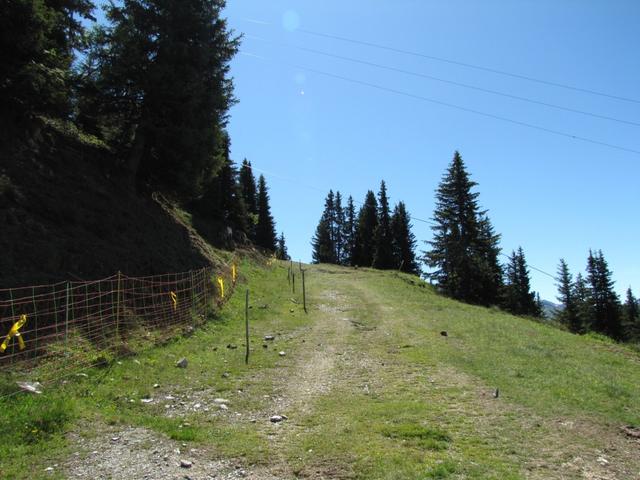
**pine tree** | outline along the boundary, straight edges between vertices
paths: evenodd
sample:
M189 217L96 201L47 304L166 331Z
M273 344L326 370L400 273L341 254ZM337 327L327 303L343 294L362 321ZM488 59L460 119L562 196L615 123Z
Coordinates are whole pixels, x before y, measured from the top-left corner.
M372 266L375 246L374 242L374 238L378 223L378 208L375 195L370 189L366 195L364 203L359 212L353 256L355 266L369 267Z
M216 176L208 182L203 196L196 204L197 211L205 218L217 221L234 230L247 235L249 230L249 221L247 211L237 178L238 172L229 156L229 142L227 142L224 152L224 164Z
M278 237L278 241L276 249L276 257L280 260L290 260L290 255L289 257L288 252L285 240L284 234L282 231L281 234L279 238Z
M626 293L626 299L624 307L625 315L625 338L629 340L640 340L640 315L638 301L633 294L630 286Z
M542 312L540 307L537 303L535 293L531 291L529 274L523 250L520 246L517 251L512 252L506 271L506 279L504 287L504 308L515 315L521 315L540 316Z
M113 2L105 6L108 24L95 33L96 44L85 62L88 76L92 76L102 97L98 103L102 106L99 122L107 140L118 146L121 154L126 158L124 166L131 181L141 186L151 183L177 194L186 200L198 197L209 179L219 168L223 161L224 135L228 111L234 102L232 81L229 75L229 63L239 48L239 38L233 36L221 14L225 0L129 0L125 2Z
M591 329L595 331L609 336L615 339L622 339L622 330L619 299L613 288L614 283L612 279L612 275L601 251L595 253L590 250L587 265L587 281L590 287L592 316Z
M258 218L257 191L255 178L252 171L252 167L251 163L244 159L239 172L239 180L240 188L246 208L248 216L248 235L251 240L255 242L256 234L256 229Z
M432 228L435 236L428 244L431 248L425 254L425 263L433 270L427 275L435 281L442 292L449 296L467 302L487 305L496 303L500 281L498 273L500 269L497 260L498 249L497 242L499 238L493 231L485 212L479 210L477 198L479 194L471 190L478 184L471 180L460 154L456 151L453 159L436 192L436 208L433 219L435 224Z
M557 298L562 304L564 308L558 312L556 317L558 321L567 327L572 333L580 333L582 330L582 325L580 320L575 292L575 287L573 283L572 276L565 260L561 258L556 278L559 296Z
M382 180L378 197L378 224L374 234L374 242L375 242L373 263L372 266L379 269L390 269L394 267L393 244L392 246L393 237L391 229L391 217L385 182Z
M416 260L415 249L416 243L415 236L411 230L412 226L410 222L410 217L406 209L405 203L401 201L395 206L393 215L391 221L392 239L394 262L394 267L404 272L415 274L419 273L419 267Z
M312 240L312 245L313 251L312 256L314 263L330 263L334 264L338 262L336 245L335 240L336 235L335 212L335 199L333 191L330 190L325 200L325 204L322 216L317 227L316 232Z
M258 215L258 219L256 227L256 245L270 251L275 251L277 241L274 222L270 209L268 190L264 176L260 175L258 183L258 196L257 201Z
M345 245L343 234L346 222L345 211L342 205L342 198L341 194L338 190L335 195L334 210L334 243L336 263L343 265Z
M95 20L92 15L94 6L90 0L64 0L56 1L34 0L15 0L3 2L0 12L0 49L3 58L0 64L0 134L6 134L17 129L23 130L36 115L57 119L67 120L72 112L73 83L74 77L72 70L75 51L84 47L85 31L83 20Z
M342 263L343 265L352 266L354 265L354 252L356 236L356 216L353 198L349 196L346 208L344 213L345 219L342 235L344 245Z
M573 287L573 295L576 305L577 319L577 323L580 327L580 334L588 330L593 321L593 317L591 303L591 293L586 281L582 274L578 272Z

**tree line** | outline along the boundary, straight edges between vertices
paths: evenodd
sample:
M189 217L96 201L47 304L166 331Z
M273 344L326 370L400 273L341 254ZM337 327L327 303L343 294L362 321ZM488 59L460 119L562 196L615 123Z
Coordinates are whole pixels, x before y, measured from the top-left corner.
M227 128L229 109L236 102L229 64L238 51L241 37L231 30L222 14L226 2L222 0L128 0L124 2L107 2L102 7L106 21L98 23L94 15L96 7L91 0L13 0L4 4L0 13L0 47L4 58L0 65L0 100L4 106L0 112L0 134L7 143L17 139L33 141L43 126L56 126L103 147L113 161L112 170L124 182L141 194L160 191L218 225L228 226L265 249L276 251L277 243L264 176L259 178L257 187L248 163L238 171L229 157L230 140Z
M586 275L578 273L574 279L565 260L561 259L557 270L558 299L562 304L563 308L556 316L557 320L573 333L581 333L594 332L606 335L617 340L640 342L640 312L639 304L630 287L627 289L625 301L623 305L614 289L614 282L612 278L612 273L601 251L590 251L587 258Z
M410 217L403 201L397 203L391 213L385 182L382 180L377 198L373 191L369 190L360 208L356 211L353 199L350 195L344 207L341 193L330 190L325 200L325 206L312 241L312 256L314 263L329 263L348 266L372 267L382 269L395 269L410 273L420 273L415 253L416 240L411 230Z

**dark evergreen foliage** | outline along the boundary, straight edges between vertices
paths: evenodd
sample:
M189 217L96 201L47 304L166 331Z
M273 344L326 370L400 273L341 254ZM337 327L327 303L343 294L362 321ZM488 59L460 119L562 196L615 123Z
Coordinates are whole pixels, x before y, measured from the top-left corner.
M612 275L601 251L595 253L590 250L587 265L587 282L590 288L590 329L596 332L604 334L616 339L622 339L622 331L620 305L619 299L613 288L614 283L611 277Z
M338 264L344 264L345 240L343 235L346 221L345 211L342 205L342 195L338 190L335 195L334 208L334 229L333 227L334 235L333 240L335 251L335 257Z
M380 190L378 196L378 220L374 235L374 253L372 267L380 269L390 269L395 267L393 251L393 237L391 227L391 217L389 203L387 195L386 185L383 180L380 186Z
M278 238L276 249L275 254L276 252L276 257L280 260L290 260L290 255L289 257L285 239L283 231Z
M90 0L14 0L3 2L0 11L0 49L3 58L0 64L0 126L3 134L18 128L30 128L29 121L39 115L50 118L68 120L72 112L73 80L72 64L75 50L84 48L85 32L82 20L94 20L92 16L94 5Z
M503 307L508 311L514 314L518 315L541 316L541 310L539 302L536 301L536 294L531 291L529 274L523 250L520 246L516 252L512 252L506 268L506 277L503 289Z
M258 214L258 219L256 227L256 235L255 244L260 247L270 251L275 251L277 239L274 222L270 209L268 190L264 176L260 175L258 183L258 196L257 200Z
M370 189L366 195L364 203L359 212L356 233L356 237L353 255L353 262L355 266L369 267L373 264L375 244L375 234L378 224L378 207L375 195Z
M571 274L565 260L561 258L556 278L557 282L559 296L556 298L563 304L563 309L559 311L556 318L573 333L580 333L582 330L582 324L578 309L578 300Z
M479 194L471 191L477 184L470 179L460 154L456 151L453 159L437 190L436 197L436 208L433 219L435 223L433 240L427 243L432 247L425 253L425 262L433 270L427 274L446 295L467 302L488 305L497 303L500 284L500 267L497 261L499 236L495 235L485 212L480 211L477 200Z
M314 236L312 240L312 258L314 263L338 263L337 251L336 246L335 239L337 227L335 222L336 214L335 208L336 206L334 192L330 190L325 200L325 206Z
M251 240L255 242L256 234L256 229L258 217L257 191L255 178L252 171L252 167L251 163L244 159L239 172L239 179L240 187L248 215L248 235Z
M395 207L391 222L392 239L394 263L394 267L404 272L415 274L419 274L419 267L416 258L415 250L416 244L415 237L411 230L410 216L406 209L405 203L401 201Z
M356 237L356 228L357 228L355 208L353 198L349 196L344 213L345 222L344 222L342 235L343 243L343 252L342 265L354 266L354 252Z
M638 304L638 299L636 299L630 287L626 291L626 300L624 305L625 321L625 338L629 340L640 341L640 308Z
M125 167L138 185L154 184L176 193L186 199L197 198L210 178L216 173L223 162L224 136L228 110L233 103L232 82L228 74L230 61L237 51L239 43L221 16L224 0L130 0L121 4L112 3L106 6L108 25L94 33L95 44L86 60L84 71L93 82L100 97L97 102L84 102L96 109L86 116L97 118L96 124L104 139L117 146L127 159Z

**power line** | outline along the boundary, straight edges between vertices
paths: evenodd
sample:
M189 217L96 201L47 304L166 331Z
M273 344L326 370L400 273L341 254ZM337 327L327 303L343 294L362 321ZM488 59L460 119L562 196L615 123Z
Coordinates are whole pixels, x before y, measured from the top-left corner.
M290 45L272 41L257 36L247 35L246 37L250 39L294 49L328 57L377 68L400 73L412 76L436 81L460 87L504 97L539 105L560 110L583 115L606 120L640 127L640 123L632 121L563 106L503 92L472 85L417 72L341 55L296 45Z
M556 276L549 273L543 270L533 266L529 264L527 264L528 268L529 268L547 276L555 280L556 280ZM500 255L505 257L511 259L511 256L501 252Z
M640 155L640 150L638 150L592 139L587 137L579 136L545 127L474 109L403 91L368 82L347 77L287 62L273 60L253 54L241 52L251 58L255 58L274 63L278 63L324 76L337 79L351 83L361 85L414 99L443 106L513 124L580 141Z
M335 35L304 29L300 28L295 31L309 35L341 41L412 56L465 67L528 81L546 85L580 92L632 103L640 103L640 100L628 97L621 96L584 88L537 78L529 76L469 63L459 61L446 58L379 44L371 42Z

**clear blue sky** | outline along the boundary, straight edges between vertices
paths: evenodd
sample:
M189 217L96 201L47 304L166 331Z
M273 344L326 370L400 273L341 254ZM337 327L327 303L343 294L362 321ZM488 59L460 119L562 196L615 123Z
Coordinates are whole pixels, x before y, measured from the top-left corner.
M640 269L638 208L640 204L640 155L562 137L308 72L289 64L304 66L632 149L640 150L640 127L584 116L289 48L302 46L599 114L640 123L640 103L631 103L534 83L459 66L309 35L301 29L348 37L640 100L640 28L640 2L603 0L437 1L383 1L361 0L339 1L229 0L226 14L233 29L246 34L240 55L231 64L239 103L231 111L230 129L233 157L237 163L246 157L266 175L278 231L284 231L292 258L310 261L310 240L322 211L324 196L330 187L362 201L367 189L377 190L381 179L386 180L392 201L404 200L413 216L430 219L434 204L434 190L457 148L479 186L481 205L487 208L507 253L521 245L530 264L554 274L560 256L566 258L573 272L584 269L589 248L602 249L612 269L620 294L630 285L640 289ZM554 280L532 271L533 286L546 299L556 299ZM414 221L414 232L422 248L431 235L429 226Z

